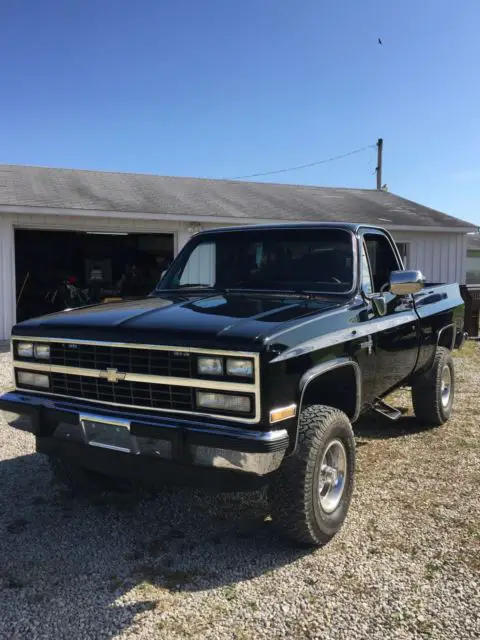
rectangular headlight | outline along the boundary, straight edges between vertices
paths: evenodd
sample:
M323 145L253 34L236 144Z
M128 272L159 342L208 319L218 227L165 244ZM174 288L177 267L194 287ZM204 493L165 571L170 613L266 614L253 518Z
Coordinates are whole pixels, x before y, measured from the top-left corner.
M17 344L17 352L18 356L26 358L32 358L33 356L33 343L25 342L20 342L18 343Z
M198 373L202 375L212 375L219 376L223 375L224 369L223 362L223 358L219 357L199 357L197 363Z
M48 375L36 373L36 372L19 371L17 375L19 384L25 386L32 386L42 388L49 388L49 379Z
M36 359L40 359L47 360L50 358L50 345L48 344L35 344L34 347L34 355Z
M253 378L253 361L249 359L229 358L227 360L227 374L230 376L240 377L244 377Z
M230 395L211 392L197 391L197 406L203 408L207 408L220 411L226 411L240 413L249 413L251 410L251 398L247 396L237 395Z

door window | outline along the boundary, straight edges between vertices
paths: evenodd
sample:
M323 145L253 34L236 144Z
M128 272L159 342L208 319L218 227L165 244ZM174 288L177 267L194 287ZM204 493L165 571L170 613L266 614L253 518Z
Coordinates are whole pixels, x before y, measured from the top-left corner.
M374 292L380 292L384 286L389 283L390 275L392 271L399 270L401 267L390 243L385 235L378 233L366 234L364 237L371 269Z

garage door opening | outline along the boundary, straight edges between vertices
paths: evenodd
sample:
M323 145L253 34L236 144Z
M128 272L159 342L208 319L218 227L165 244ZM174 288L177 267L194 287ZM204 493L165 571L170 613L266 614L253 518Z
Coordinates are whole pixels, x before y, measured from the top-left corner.
M174 257L174 234L142 234L60 231L42 231L17 229L15 233L15 262L16 276L17 322L66 308L99 302L106 299L121 297L134 297L146 295L152 291L159 279L162 272Z

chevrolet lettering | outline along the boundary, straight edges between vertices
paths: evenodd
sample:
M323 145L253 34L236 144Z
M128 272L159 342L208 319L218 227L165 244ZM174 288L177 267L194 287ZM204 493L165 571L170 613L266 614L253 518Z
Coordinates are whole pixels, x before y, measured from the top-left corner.
M209 483L222 490L267 485L273 522L286 537L311 545L324 545L343 526L352 496L355 470L355 443L352 426L362 413L375 410L393 421L401 414L384 399L398 387L410 387L416 419L423 424L440 425L450 418L454 399L455 379L451 351L463 345L463 304L458 285L427 282L420 272L405 270L391 235L378 227L325 223L227 228L200 232L187 243L150 295L143 299L107 303L66 311L18 323L13 329L12 346L15 388L0 398L0 409L29 417L29 421L12 421L12 427L27 428L35 435L37 451L46 455L55 476L76 490L131 478L154 483Z

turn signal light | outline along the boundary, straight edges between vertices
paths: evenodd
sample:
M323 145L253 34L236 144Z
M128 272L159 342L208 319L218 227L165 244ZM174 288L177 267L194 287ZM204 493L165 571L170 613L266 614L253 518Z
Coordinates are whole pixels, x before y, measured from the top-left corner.
M295 403L286 407L275 409L270 412L270 423L274 423L291 418L296 416L297 406Z

